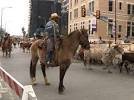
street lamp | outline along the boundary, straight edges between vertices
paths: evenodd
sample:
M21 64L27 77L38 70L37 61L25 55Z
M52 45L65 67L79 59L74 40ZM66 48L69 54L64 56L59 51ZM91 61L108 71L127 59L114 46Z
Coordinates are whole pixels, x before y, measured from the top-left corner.
M117 0L115 0L115 43L116 45L117 35L117 15L116 17L117 13L116 7L117 3L116 5Z
M2 8L1 9L1 28L2 30L2 25L3 23L2 24L3 18L3 13L4 9L9 8L13 8L11 7L4 7Z

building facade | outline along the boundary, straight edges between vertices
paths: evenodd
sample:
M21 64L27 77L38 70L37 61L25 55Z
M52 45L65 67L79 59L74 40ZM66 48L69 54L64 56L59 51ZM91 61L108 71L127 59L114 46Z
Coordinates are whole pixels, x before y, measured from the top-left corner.
M134 38L134 0L69 0L69 10L68 29L68 33L77 29L79 29L83 28L88 29L88 31L90 35L91 38L97 38L101 37L105 39L108 38L114 38L116 35L116 38L122 38L125 36L129 36L130 38Z
M30 16L29 20L30 18L29 29L29 36L34 36L34 32L37 31L35 30L41 26L46 26L44 25L48 22L51 15L51 14L55 12L58 13L59 16L61 16L61 1L57 0L31 0L30 3ZM61 26L60 23L59 21L59 26Z
M63 0L62 3L61 17L61 27L62 25L61 30L62 34L68 34L68 7L69 9L68 5L69 7L68 3L69 5L69 0Z

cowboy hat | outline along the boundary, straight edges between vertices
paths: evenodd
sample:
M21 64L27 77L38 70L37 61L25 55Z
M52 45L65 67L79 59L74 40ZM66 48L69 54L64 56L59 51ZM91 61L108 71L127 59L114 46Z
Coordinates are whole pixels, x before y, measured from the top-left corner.
M52 13L51 16L51 18L59 18L58 14L56 13Z

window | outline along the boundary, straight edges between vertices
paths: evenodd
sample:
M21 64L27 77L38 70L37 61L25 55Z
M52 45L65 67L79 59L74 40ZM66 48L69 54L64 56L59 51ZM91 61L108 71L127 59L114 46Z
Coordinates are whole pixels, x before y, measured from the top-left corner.
M134 22L132 22L132 36L134 36Z
M85 22L81 22L81 29L82 29L86 28L84 26Z
M131 14L131 6L132 5L128 4L128 14Z
M78 16L78 8L76 9L74 9L74 18L77 18Z
M78 4L78 0L75 0L74 3L75 5Z
M77 28L77 24L74 24L74 30L75 30L79 29Z
M90 27L91 27L89 23L88 32L90 35Z
M119 32L123 31L122 30L122 26L120 24L119 26Z
M122 10L122 2L119 2L119 9Z
M70 12L70 20L72 20L72 12Z
M94 1L93 1L89 3L89 10L90 14L92 12L94 12Z
M78 28L77 27L77 23L76 26L76 31Z
M112 33L113 29L113 21L114 20L110 19L108 21L108 34L112 34L113 32Z
M132 13L134 16L134 4L132 7Z
M71 31L71 24L70 26L70 33Z
M74 0L74 4L76 5L76 0Z
M113 9L113 0L109 0L109 11L112 11Z
M89 13L93 12L92 11L92 6L90 1L89 6Z
M70 8L72 8L72 0L70 0Z
M133 36L134 38L134 22L127 22L127 36Z
M82 29L85 29L85 26L83 25Z
M130 14L134 15L134 5L130 4L128 4L128 8L127 13Z
M121 34L120 35L119 33L118 38L121 38Z
M131 28L131 22L127 22L127 36L130 36Z

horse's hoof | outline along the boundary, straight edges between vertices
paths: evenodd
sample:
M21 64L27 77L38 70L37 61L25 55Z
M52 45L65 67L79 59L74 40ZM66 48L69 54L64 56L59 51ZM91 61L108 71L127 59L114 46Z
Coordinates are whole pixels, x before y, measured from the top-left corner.
M59 94L62 95L63 95L64 92L63 91L59 91Z
M32 85L36 85L37 83L36 84L36 79L34 78L32 78L31 83Z
M47 86L52 85L48 82L44 84Z
M31 85L37 85L37 83L35 82L31 82Z
M59 90L60 91L58 91L60 95L61 93L61 96L64 92L64 90Z
M59 94L63 94L63 93L65 89L65 87L63 86L61 87L59 87Z

